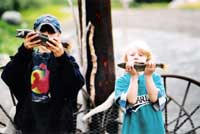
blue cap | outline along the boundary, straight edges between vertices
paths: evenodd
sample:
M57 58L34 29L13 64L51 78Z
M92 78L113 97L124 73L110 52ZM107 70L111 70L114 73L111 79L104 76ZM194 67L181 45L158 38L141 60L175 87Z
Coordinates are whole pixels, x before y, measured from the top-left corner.
M55 32L57 32L61 33L61 26L58 20L55 16L48 14L47 15L43 15L36 19L36 21L35 21L33 29L36 30L40 31L42 27L42 26L47 25L51 26Z

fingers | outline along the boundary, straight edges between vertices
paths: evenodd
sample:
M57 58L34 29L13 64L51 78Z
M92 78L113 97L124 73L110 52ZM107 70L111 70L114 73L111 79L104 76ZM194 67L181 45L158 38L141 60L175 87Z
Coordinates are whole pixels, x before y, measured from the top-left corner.
M151 75L155 70L156 68L156 64L155 63L150 61L151 62L147 62L146 65L144 73L147 75Z
M156 66L155 62L151 61L148 61L146 64L146 66L144 72L146 75L150 75L156 70ZM130 61L132 62L127 62L126 65L125 71L131 74L132 75L138 75L138 73L134 67L134 63L135 65L134 61Z
M146 64L146 68L153 69L157 68L156 67L156 64L153 62L147 62Z
M40 36L35 32L32 32L28 33L24 40L24 45L27 49L31 49L37 46L41 43L41 41L38 37Z
M59 49L59 44L58 46L59 42L54 39L48 39L50 40L46 42L47 46L48 49L52 51L52 52L57 51L58 47Z
M60 40L56 39L48 39L50 40L46 42L47 44L47 48L51 51L52 51L55 57L59 57L64 53L64 49L62 45Z
M49 40L45 42L40 39L41 38L39 34L40 33L33 32L29 32L31 33L28 33L24 40L24 46L28 49L32 49L32 48L40 46L44 46L53 53L55 57L59 57L64 53L64 49L61 43L61 42L60 38L55 38L57 37L51 38L49 38Z
M134 67L134 62L127 62L126 65L125 71L131 74L132 75L137 75L138 74L135 68Z
M128 62L126 64L126 69L127 71L131 71L134 67L134 63Z

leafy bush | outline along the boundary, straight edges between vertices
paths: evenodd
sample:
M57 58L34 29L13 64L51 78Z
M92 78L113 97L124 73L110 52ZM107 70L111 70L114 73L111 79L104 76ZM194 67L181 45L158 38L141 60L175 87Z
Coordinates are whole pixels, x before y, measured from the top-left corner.
M12 0L0 0L0 4L1 2L0 7L0 15L2 15L2 14L5 10L9 10L13 9L13 7Z
M17 26L13 25L10 25L5 22L1 21L0 22L0 31L1 35L0 40L0 53L7 53L11 55L14 53L22 40L15 38L16 34L16 32Z
M58 5L65 5L65 3L67 7L68 3L68 2L64 0L0 0L0 14L1 16L3 12L7 10L17 10L17 11L30 8L39 8L44 6L45 5L51 5L49 4Z
M197 3L188 3L180 6L179 8L183 9L192 10L199 10L200 8L200 2L195 2Z
M131 5L130 6L134 8L139 8L142 9L140 8L145 9L159 9L168 8L168 3L163 2L161 3L131 3Z
M16 35L16 29L24 28L27 29L32 29L35 19L41 15L49 13L57 17L61 22L61 23L66 21L67 19L71 17L71 14L65 10L66 7L62 5L43 5L43 7L41 8L29 8L25 10L21 10L20 12L22 15L23 23L20 25L12 25L8 24L5 22L0 20L0 34L4 36L0 36L0 53L7 53L11 55L13 55L16 51L19 46L23 40L15 37Z
M122 5L121 0L111 0L111 4L112 8L116 9L121 8L122 8Z
M42 5L46 4L46 1L40 0L19 0L21 1L17 0L19 1L20 9L20 10L29 8L34 7L38 7L39 9Z
M131 4L138 3L163 3L164 2L165 3L173 1L171 0L132 0L131 3Z

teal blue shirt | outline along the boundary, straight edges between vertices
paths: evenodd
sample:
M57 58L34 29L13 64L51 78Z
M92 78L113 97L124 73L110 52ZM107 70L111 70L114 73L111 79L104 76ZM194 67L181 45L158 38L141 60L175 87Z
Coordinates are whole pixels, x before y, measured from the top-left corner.
M144 74L139 75L138 82L138 93L137 100L136 104L132 105L128 104L127 99L126 100L128 88L130 84L130 78L131 78L130 74L127 73L122 76L116 80L115 87L115 99L117 103L121 108L125 110L123 123L122 130L122 134L165 134L164 123L162 117L162 110L164 107L166 101L166 97L164 88L163 83L159 74L155 73L152 74L153 79L158 91L158 100L157 102L153 104L151 103L147 94L147 90L146 90Z

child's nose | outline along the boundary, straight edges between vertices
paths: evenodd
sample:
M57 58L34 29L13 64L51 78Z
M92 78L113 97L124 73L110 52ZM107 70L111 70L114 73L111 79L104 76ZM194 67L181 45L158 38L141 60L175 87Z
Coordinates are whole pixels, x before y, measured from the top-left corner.
M139 55L137 53L134 58L137 59L139 58Z
M140 59L136 56L136 57L133 58L136 60Z

